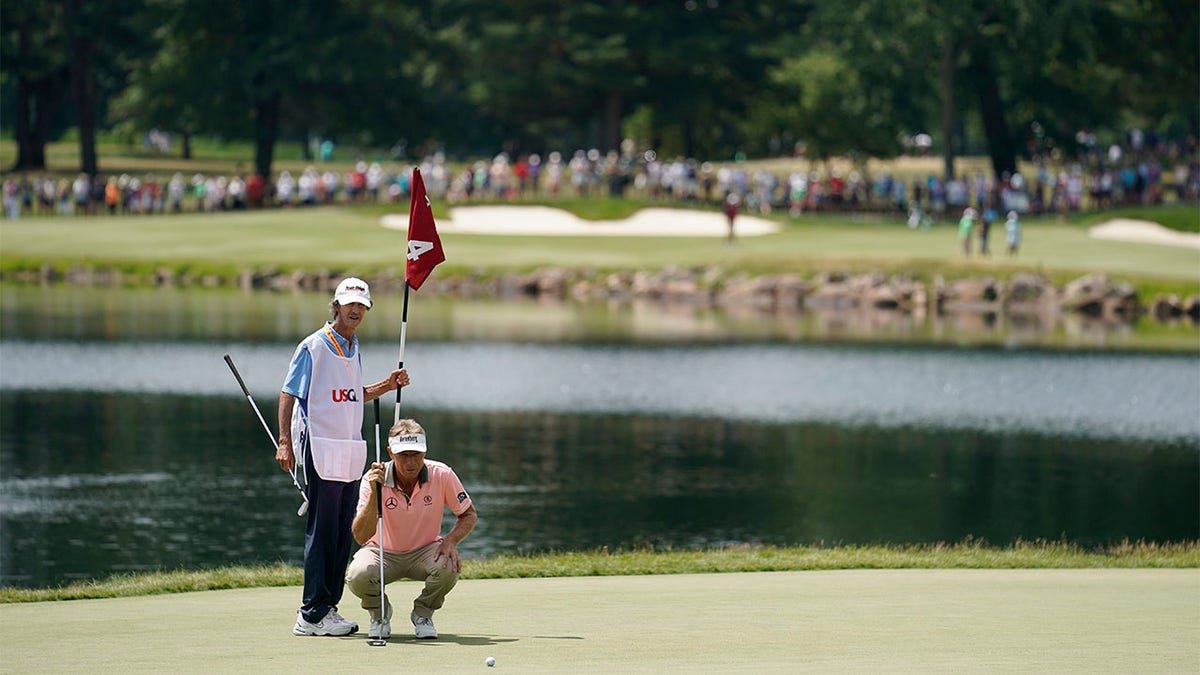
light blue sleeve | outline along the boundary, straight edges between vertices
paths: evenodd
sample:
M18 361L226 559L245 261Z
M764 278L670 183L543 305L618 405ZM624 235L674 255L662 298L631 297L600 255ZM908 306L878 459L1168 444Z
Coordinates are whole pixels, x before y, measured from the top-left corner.
M307 399L312 373L312 356L304 346L300 345L297 349L290 364L288 373L281 391L302 400Z

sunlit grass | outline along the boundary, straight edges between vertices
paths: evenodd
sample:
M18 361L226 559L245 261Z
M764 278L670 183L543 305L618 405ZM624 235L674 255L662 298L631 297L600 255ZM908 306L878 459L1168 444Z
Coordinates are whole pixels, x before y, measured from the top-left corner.
M740 546L694 551L636 549L612 551L605 549L580 552L555 552L527 555L502 555L464 562L462 579L526 578L868 569L1064 569L1093 568L1200 568L1200 541L1171 544L1127 542L1094 551L1067 542L1021 541L1007 547L994 547L972 539L955 544L872 546L808 546L786 547ZM51 589L0 588L0 603L31 602L139 596L223 589L302 585L303 569L281 564L277 565L118 575L104 580L75 583Z
M469 571L472 578L635 575L857 569L972 569L1191 567L1200 566L1200 543L1161 545L1129 542L1107 549L1094 552L1063 542L1019 542L1007 548L992 547L982 542L969 541L957 544L879 546L793 547L732 547L703 551L597 551L573 553L553 553L529 556L499 556L472 563Z
M434 200L430 203L436 220L449 219L453 208L460 206L542 206L564 210L581 219L593 221L622 220L630 217L643 208L664 206L664 203L642 199L624 198L609 198L567 197L557 198L531 196L515 200L477 199L465 204L450 204L442 200ZM361 204L345 205L346 209L356 214L375 217L399 213L408 214L408 202L400 203ZM671 205L675 208L688 208L685 206Z
M1083 226L1090 226L1114 219L1123 218L1148 221L1159 224L1170 229L1187 232L1200 232L1200 204L1167 204L1158 206L1136 207L1122 207L1104 211L1079 213L1072 216L1067 222Z
M829 271L855 272L876 271L910 275L927 282L938 274L948 279L986 274L1004 278L1018 271L1040 272L1058 283L1095 270L1123 277L1138 286L1150 284L1186 295L1198 291L1200 252L1188 248L1133 244L1090 238L1083 227L1049 221L1027 223L1025 244L1019 257L962 258L953 227L948 225L917 233L897 223L830 216L806 217L773 235L741 238L735 247L724 246L719 238L498 236L443 234L448 261L437 272L441 276L487 270L495 272L527 271L548 266L600 271L715 266L728 272L813 274ZM48 216L0 222L3 250L0 272L51 267L90 266L122 269L134 274L156 269L206 269L231 277L247 269L259 271L350 271L367 276L403 269L404 233L381 227L377 211L342 207L321 207L312 209L249 211L200 214L82 218ZM633 200L615 200L607 212L591 211L593 217L616 218L641 206Z

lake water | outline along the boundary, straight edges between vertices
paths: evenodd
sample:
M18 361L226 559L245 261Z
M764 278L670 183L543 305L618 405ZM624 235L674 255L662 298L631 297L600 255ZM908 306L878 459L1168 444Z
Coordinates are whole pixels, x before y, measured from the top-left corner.
M430 433L432 457L454 465L477 504L481 523L463 546L465 555L640 546L687 548L739 543L779 544L956 542L971 537L1003 545L1018 539L1061 539L1096 547L1126 539L1164 542L1200 539L1200 355L821 343L776 337L654 334L642 340L611 328L636 322L618 312L596 325L546 317L526 306L464 313L450 304L424 318L414 304L406 362L414 382L404 395L403 414L421 419ZM295 343L324 320L323 298L253 294L31 291L0 288L4 302L0 323L0 585L43 586L126 571L301 560L303 532L295 489L273 461L273 448L221 357L230 353L273 428L278 388ZM374 380L396 364L397 348L389 314L372 312L362 330L366 376ZM497 337L486 328L495 322L528 337Z

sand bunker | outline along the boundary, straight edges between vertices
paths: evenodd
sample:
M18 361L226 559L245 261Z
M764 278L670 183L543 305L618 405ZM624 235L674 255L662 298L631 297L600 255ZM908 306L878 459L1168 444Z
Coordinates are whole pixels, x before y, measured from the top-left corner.
M1200 233L1186 233L1170 229L1153 222L1129 219L1115 219L1089 228L1089 235L1098 238L1123 241L1188 247L1200 249Z
M624 220L596 221L583 220L564 210L545 206L474 206L451 208L451 218L437 221L438 232L446 233L501 235L576 236L657 236L680 237L724 237L727 232L726 218L722 213L663 208L646 208ZM740 214L735 221L735 234L740 237L765 235L779 231L779 224L769 220ZM405 213L383 216L383 226L407 231L408 218Z

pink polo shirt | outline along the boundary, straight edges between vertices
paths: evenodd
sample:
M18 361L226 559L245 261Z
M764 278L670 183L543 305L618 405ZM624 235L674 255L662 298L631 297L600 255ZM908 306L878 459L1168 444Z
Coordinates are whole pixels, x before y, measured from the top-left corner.
M419 479L412 495L407 496L396 487L392 461L386 463L386 480L382 490L384 529L383 549L390 552L407 552L439 540L444 507L448 507L456 516L461 515L473 504L454 471L446 464L433 460L425 459L425 471L428 480L423 483ZM362 509L369 501L373 485L364 477L360 482L360 494L356 511ZM365 546L378 547L377 532Z

